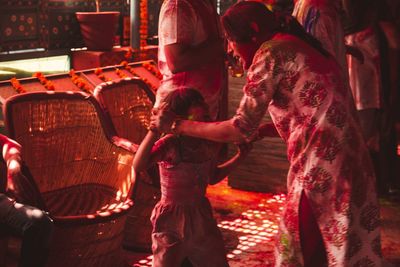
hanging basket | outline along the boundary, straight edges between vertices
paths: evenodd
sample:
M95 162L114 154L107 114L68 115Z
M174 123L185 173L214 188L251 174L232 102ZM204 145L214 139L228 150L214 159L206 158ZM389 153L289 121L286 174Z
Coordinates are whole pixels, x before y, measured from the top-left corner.
M102 51L107 50L111 50L114 44L114 40L116 31L118 26L118 21L120 12L114 11L108 12L76 12L77 19L80 24L81 33L83 37L85 44L89 50Z

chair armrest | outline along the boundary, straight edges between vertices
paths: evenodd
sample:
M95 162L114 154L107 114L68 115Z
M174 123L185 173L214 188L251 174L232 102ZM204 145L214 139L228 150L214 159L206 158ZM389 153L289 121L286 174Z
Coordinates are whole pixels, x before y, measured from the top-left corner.
M136 153L138 148L138 145L124 138L116 136L113 136L111 139L112 143L117 146L124 149L129 151L133 153Z
M124 201L119 203L115 203L109 206L104 207L100 210L96 211L96 213L82 215L68 216L51 216L54 221L55 225L62 226L86 225L109 222L111 220L127 214L133 206L134 202L129 198Z
M3 156L6 163L7 171L7 187L9 196L14 197L17 201L34 206L41 209L46 209L44 202L40 194L38 187L29 170L22 160L21 151L21 146L16 142L12 140L8 139L8 141L3 144Z

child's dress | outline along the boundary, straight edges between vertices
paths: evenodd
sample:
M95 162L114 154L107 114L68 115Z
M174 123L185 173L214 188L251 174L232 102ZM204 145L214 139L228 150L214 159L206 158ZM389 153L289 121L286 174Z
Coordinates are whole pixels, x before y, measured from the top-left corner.
M161 199L154 209L151 218L153 226L152 241L152 248L154 257L153 262L153 267L176 267L180 265L184 258L188 258L194 266L214 267L220 267L229 266L227 262L222 236L214 219L209 201L205 195L210 175L213 171L215 167L215 162L213 158L200 162L184 162L178 149L172 149L159 163L162 195ZM167 146L172 144L179 148L179 142L176 137L172 137L166 142L162 140L156 144L159 149L165 151ZM204 150L198 153L203 154Z

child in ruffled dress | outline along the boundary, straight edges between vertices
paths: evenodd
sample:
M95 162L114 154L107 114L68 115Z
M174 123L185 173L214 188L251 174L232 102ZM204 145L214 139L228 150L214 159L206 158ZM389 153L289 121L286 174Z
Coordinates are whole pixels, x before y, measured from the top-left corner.
M251 145L238 145L238 153L223 164L218 165L217 161L221 144L197 138L169 134L156 141L159 137L159 133L150 130L139 147L134 162L136 174L154 163L159 163L162 197L153 209L151 220L153 226L152 237L153 267L179 267L185 258L189 259L193 266L216 267L228 266L222 235L213 216L209 200L205 197L207 185L218 183L246 156L251 149ZM193 89L182 88L172 92L166 97L165 102L169 111L174 113L179 117L196 121L205 121L209 120L207 105L199 92Z

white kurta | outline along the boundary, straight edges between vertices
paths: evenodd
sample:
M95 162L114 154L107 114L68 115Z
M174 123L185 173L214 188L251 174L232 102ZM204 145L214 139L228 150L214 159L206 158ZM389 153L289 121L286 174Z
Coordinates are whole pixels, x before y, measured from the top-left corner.
M300 244L299 225L299 205L302 192L307 196L321 232L326 250L329 267L366 266L381 266L381 255L379 225L379 210L375 190L375 179L371 161L356 120L356 114L350 90L336 61L325 57L296 37L285 34L277 34L271 40L264 43L257 52L248 73L248 80L244 88L244 95L233 121L234 125L250 140L255 133L263 117L268 110L279 133L288 145L287 153L290 164L287 180L288 189L287 202L280 223L280 229L277 239L276 254L276 266L304 266Z

